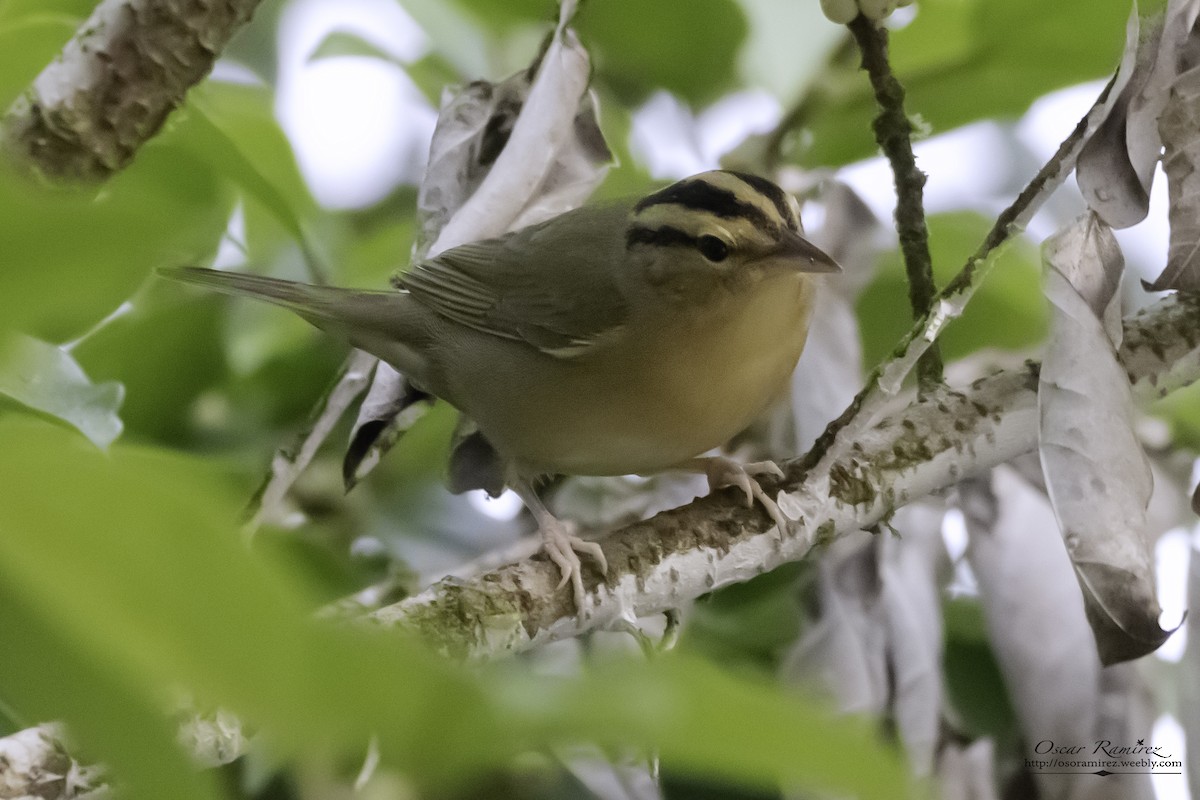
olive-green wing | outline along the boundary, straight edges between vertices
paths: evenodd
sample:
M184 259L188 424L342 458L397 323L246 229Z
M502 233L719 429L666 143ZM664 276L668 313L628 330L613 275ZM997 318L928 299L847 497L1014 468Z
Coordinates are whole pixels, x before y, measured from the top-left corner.
M397 285L436 313L457 323L491 335L524 342L559 358L573 357L612 340L624 326L628 315L628 301L619 284L620 260L624 255L624 213L590 209L574 212L500 238L466 244L419 263L398 278Z

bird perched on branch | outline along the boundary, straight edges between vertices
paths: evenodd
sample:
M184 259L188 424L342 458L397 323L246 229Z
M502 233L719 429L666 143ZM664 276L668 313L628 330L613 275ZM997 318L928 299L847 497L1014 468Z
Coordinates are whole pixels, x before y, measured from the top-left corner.
M502 463L504 483L514 488L535 517L547 555L562 571L561 587L570 581L580 613L585 599L578 552L593 557L602 571L608 569L600 545L580 539L548 511L534 491L534 481L551 474L616 475L679 470L706 473L711 488L738 486L751 504L756 498L781 526L786 521L753 476L780 471L770 462L743 465L726 458L700 456L741 432L784 391L804 345L816 285L811 273L837 272L837 264L803 236L796 201L768 179L737 172L713 171L693 176L639 199L583 207L502 237L463 245L416 264L397 278L397 291L363 291L310 285L243 274L193 268L165 271L169 277L233 294L247 295L289 308L317 327L339 335L398 369L420 390L449 402L473 421Z

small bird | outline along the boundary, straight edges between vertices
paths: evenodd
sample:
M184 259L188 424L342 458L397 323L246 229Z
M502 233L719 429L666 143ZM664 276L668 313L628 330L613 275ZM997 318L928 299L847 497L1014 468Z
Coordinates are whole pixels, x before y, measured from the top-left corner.
M348 290L198 268L163 271L171 278L280 305L394 366L423 392L446 401L470 418L501 460L504 482L515 490L535 517L546 554L561 569L560 589L570 581L580 613L585 601L579 553L593 557L603 573L608 568L600 545L579 538L544 506L533 489L537 479L552 474L618 475L680 470L706 474L711 489L735 485L751 505L756 498L782 527L786 520L753 476L782 473L771 461L742 465L721 456L700 457L746 428L784 392L803 348L816 286L811 273L838 272L838 264L803 236L797 202L771 181L751 174L718 170L695 175L641 198L586 206L506 235L452 248L397 275L395 291Z

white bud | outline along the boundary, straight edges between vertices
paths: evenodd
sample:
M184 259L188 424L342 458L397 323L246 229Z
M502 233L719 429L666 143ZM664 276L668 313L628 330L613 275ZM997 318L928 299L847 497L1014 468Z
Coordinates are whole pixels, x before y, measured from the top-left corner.
M858 4L853 0L820 0L821 8L826 17L831 21L840 25L849 23L859 14Z

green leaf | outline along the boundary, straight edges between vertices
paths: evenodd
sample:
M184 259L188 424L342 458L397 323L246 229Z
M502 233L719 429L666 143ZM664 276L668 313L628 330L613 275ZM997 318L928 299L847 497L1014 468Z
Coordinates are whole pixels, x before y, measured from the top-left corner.
M810 700L783 692L769 680L740 678L698 659L671 654L648 663L628 662L605 664L580 681L555 683L538 676L510 677L509 685L496 694L512 713L540 718L540 741L569 741L585 735L603 746L623 747L634 741L653 748L667 765L692 775L736 780L757 788L777 785L829 791L836 795L893 800L904 795L909 780L897 752L883 744L869 721L837 716Z
M906 110L929 125L936 134L978 119L990 117L1011 118L1023 113L1034 99L1055 89L1107 76L1115 69L1123 49L1129 4L1073 0L922 0L913 23L892 33L890 49L893 68L906 90ZM807 147L791 156L807 167L840 165L875 154L877 148L870 128L876 109L865 72L848 75L844 70L857 70L857 62L823 78L825 89L808 121ZM1142 3L1142 13L1148 13L1161 2Z
M989 642L981 606L977 599L949 599L942 605L945 624L945 647L943 662L948 696L960 722L973 737L990 736L1001 742L1010 741L1017 731L1017 721L1003 676Z
M70 18L75 26L92 12L96 5L96 0L3 0L0 4L0 23L25 19L46 14L60 14Z
M1169 423L1176 444L1190 449L1194 452L1200 452L1200 383L1194 383L1170 393L1150 406L1149 411Z
M229 373L221 343L222 310L228 306L223 298L186 294L166 281L154 280L138 297L132 312L112 321L77 345L72 352L94 378L118 381L127 389L122 414L128 435L178 445L193 443L193 405L202 392L220 385Z
M306 59L311 63L322 59L344 57L364 57L378 59L403 68L405 64L385 49L352 32L341 30L335 30L324 38Z
M228 220L233 200L206 165L163 142L155 141L144 147L133 165L110 181L97 197L37 186L0 168L0 217L3 221L3 268L0 272L0 327L26 330L48 340L71 339L110 313L134 292L154 267L202 260L214 247Z
M492 42L480 29L473 17L457 4L438 0L400 0L401 4L431 40L434 50L448 60L460 74L471 80L489 76L489 59ZM496 3L492 5L501 6L505 3Z
M272 92L262 87L209 82L190 93L187 114L177 132L179 144L206 161L215 172L233 183L270 213L306 252L311 252L304 221L316 214L316 206L299 171L289 142L274 118Z
M503 33L518 25L534 23L550 23L557 21L558 5L554 0L506 0L502 3L491 0L457 0L458 5L469 11L474 17L496 32Z
M9 646L0 649L0 697L12 700L24 717L34 720L70 720L73 758L92 764L103 764L112 769L121 786L120 795L131 800L161 800L164 796L181 800L216 800L221 797L214 773L197 771L175 744L175 727L155 706L135 677L114 667L62 634L61 630L34 610L17 585L0 581L0 630Z
M1006 248L986 281L976 293L962 318L950 325L940 339L943 354L948 360L959 358L986 347L1016 350L1034 345L1043 340L1048 329L1048 311L1042 298L1040 256L1032 244L1022 237ZM893 251L885 255L873 281L861 294L857 304L864 349L864 364L877 364L892 351L900 337L912 327L912 314L908 299L908 286L899 252ZM954 276L987 233L990 223L980 215L968 211L930 216L928 220L935 279L941 287Z
M107 448L122 432L122 422L118 414L125 388L114 382L94 384L69 352L57 346L20 334L0 336L0 393L30 408L53 416L73 426L100 448Z
M581 5L574 23L592 55L597 77L629 101L636 101L658 89L666 89L695 104L702 104L713 100L732 85L737 77L735 60L748 31L748 24L740 7L731 0L594 0Z
M176 456L153 449L116 446L108 459L48 425L0 419L0 481L7 499L0 509L0 582L12 590L46 634L70 643L84 660L115 671L141 692L141 703L155 708L169 690L189 689L201 704L219 702L253 725L270 730L273 744L283 756L326 744L351 753L377 734L383 756L421 779L453 775L473 764L492 763L517 745L504 737L470 676L400 634L338 629L309 619L310 597L276 567L247 551L232 525L241 502L203 460ZM59 708L67 723L124 736L123 717L93 704ZM18 709L45 701L29 685L0 681L0 692ZM35 648L5 647L11 671L46 670ZM145 782L155 769L149 751L142 759L124 763L130 783Z
M7 109L20 94L29 87L35 77L51 62L78 27L78 19L66 14L56 14L44 11L34 14L0 13L0 108Z

